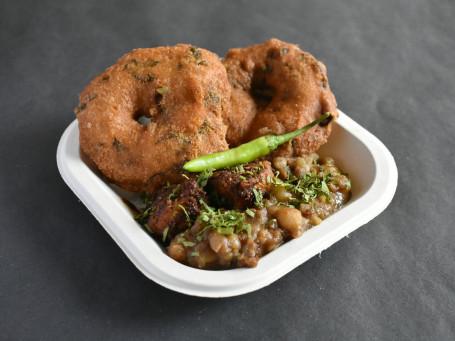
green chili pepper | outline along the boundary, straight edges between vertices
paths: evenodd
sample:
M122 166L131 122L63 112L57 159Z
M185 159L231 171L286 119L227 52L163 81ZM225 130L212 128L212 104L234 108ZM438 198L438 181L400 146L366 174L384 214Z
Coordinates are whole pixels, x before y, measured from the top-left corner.
M192 172L201 172L210 168L219 169L246 163L250 162L258 158L266 155L274 150L280 145L302 134L322 121L326 119L332 119L331 114L327 112L311 123L302 128L292 132L281 135L269 135L263 136L234 148L222 152L206 155L192 160L186 163L183 167L186 170Z

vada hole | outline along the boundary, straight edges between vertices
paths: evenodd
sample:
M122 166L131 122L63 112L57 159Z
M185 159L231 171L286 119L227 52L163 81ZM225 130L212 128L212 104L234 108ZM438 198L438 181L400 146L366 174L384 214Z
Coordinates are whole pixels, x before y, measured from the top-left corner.
M266 82L265 71L261 69L256 69L253 74L251 86L251 94L254 99L256 104L259 109L265 109L272 101L275 95L275 89Z
M322 127L323 127L327 126L331 121L333 118L333 116L331 115L325 119L318 124Z
M153 117L149 114L142 111L137 111L139 112L135 113L134 118L138 123L144 126L146 126L152 121Z
M150 117L141 116L137 118L136 121L141 124L141 125L146 126L151 122L152 118Z

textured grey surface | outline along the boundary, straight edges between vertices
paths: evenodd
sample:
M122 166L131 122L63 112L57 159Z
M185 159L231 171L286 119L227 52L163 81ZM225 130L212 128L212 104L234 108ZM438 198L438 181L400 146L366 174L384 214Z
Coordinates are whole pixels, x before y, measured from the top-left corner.
M23 340L227 339L310 339L447 340L455 338L455 207L451 201L454 193L455 65L455 3L451 1L377 1L373 0L327 1L182 1L94 2L81 0L72 2L42 1L1 1L0 6L0 104L2 119L0 126L0 331L2 339ZM61 179L54 160L60 135L74 118L72 111L77 104L77 95L92 78L132 48L191 43L224 55L229 48L262 42L271 37L298 44L326 64L330 83L341 109L383 141L395 157L399 171L399 185L394 200L385 212L366 225L268 287L247 295L224 299L203 299L178 294L163 288L144 277L131 263Z

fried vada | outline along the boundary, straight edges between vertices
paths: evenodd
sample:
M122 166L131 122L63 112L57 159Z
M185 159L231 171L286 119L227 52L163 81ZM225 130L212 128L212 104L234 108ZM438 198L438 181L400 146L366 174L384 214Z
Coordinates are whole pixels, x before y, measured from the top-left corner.
M171 47L159 47L134 50L120 58L115 65L111 66L93 80L82 92L79 97L79 103L75 111L79 123L80 143L83 150L107 178L126 190L152 192L167 182L178 182L182 180L181 167L184 163L199 156L225 150L229 147L225 140L226 128L221 115L228 110L231 89L224 66L216 55L206 50L189 45L178 45Z
M226 139L231 148L264 135L288 133L313 121L326 112L330 112L335 120L338 116L337 105L334 96L329 87L324 64L317 60L311 55L299 49L297 45L286 43L276 39L271 39L265 43L243 48L230 49L222 62L226 69L229 81L232 87L231 100L231 105L224 114L223 119L227 127ZM273 155L292 156L298 156L311 153L315 151L326 142L331 130L331 124L320 124L297 138L285 144L275 151Z

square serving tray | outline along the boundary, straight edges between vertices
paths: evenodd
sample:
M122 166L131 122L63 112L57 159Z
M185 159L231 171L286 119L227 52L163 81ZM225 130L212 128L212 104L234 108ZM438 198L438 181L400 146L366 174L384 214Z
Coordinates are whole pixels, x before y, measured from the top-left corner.
M267 286L380 214L390 203L396 190L398 173L393 157L384 145L374 136L339 110L340 117L333 125L333 130L328 142L318 151L319 155L333 157L338 167L350 175L352 186L352 197L348 204L320 224L305 232L301 237L288 242L269 254L261 258L256 268L246 268L218 271L200 270L183 265L173 260L165 254L163 248L136 223L130 211L122 201L125 196L128 200L136 195L124 191L106 181L90 164L80 152L78 124L76 120L71 123L62 135L57 152L57 164L62 177L67 184L91 212L137 268L146 276L162 286L184 294L208 297L226 297L244 294Z

